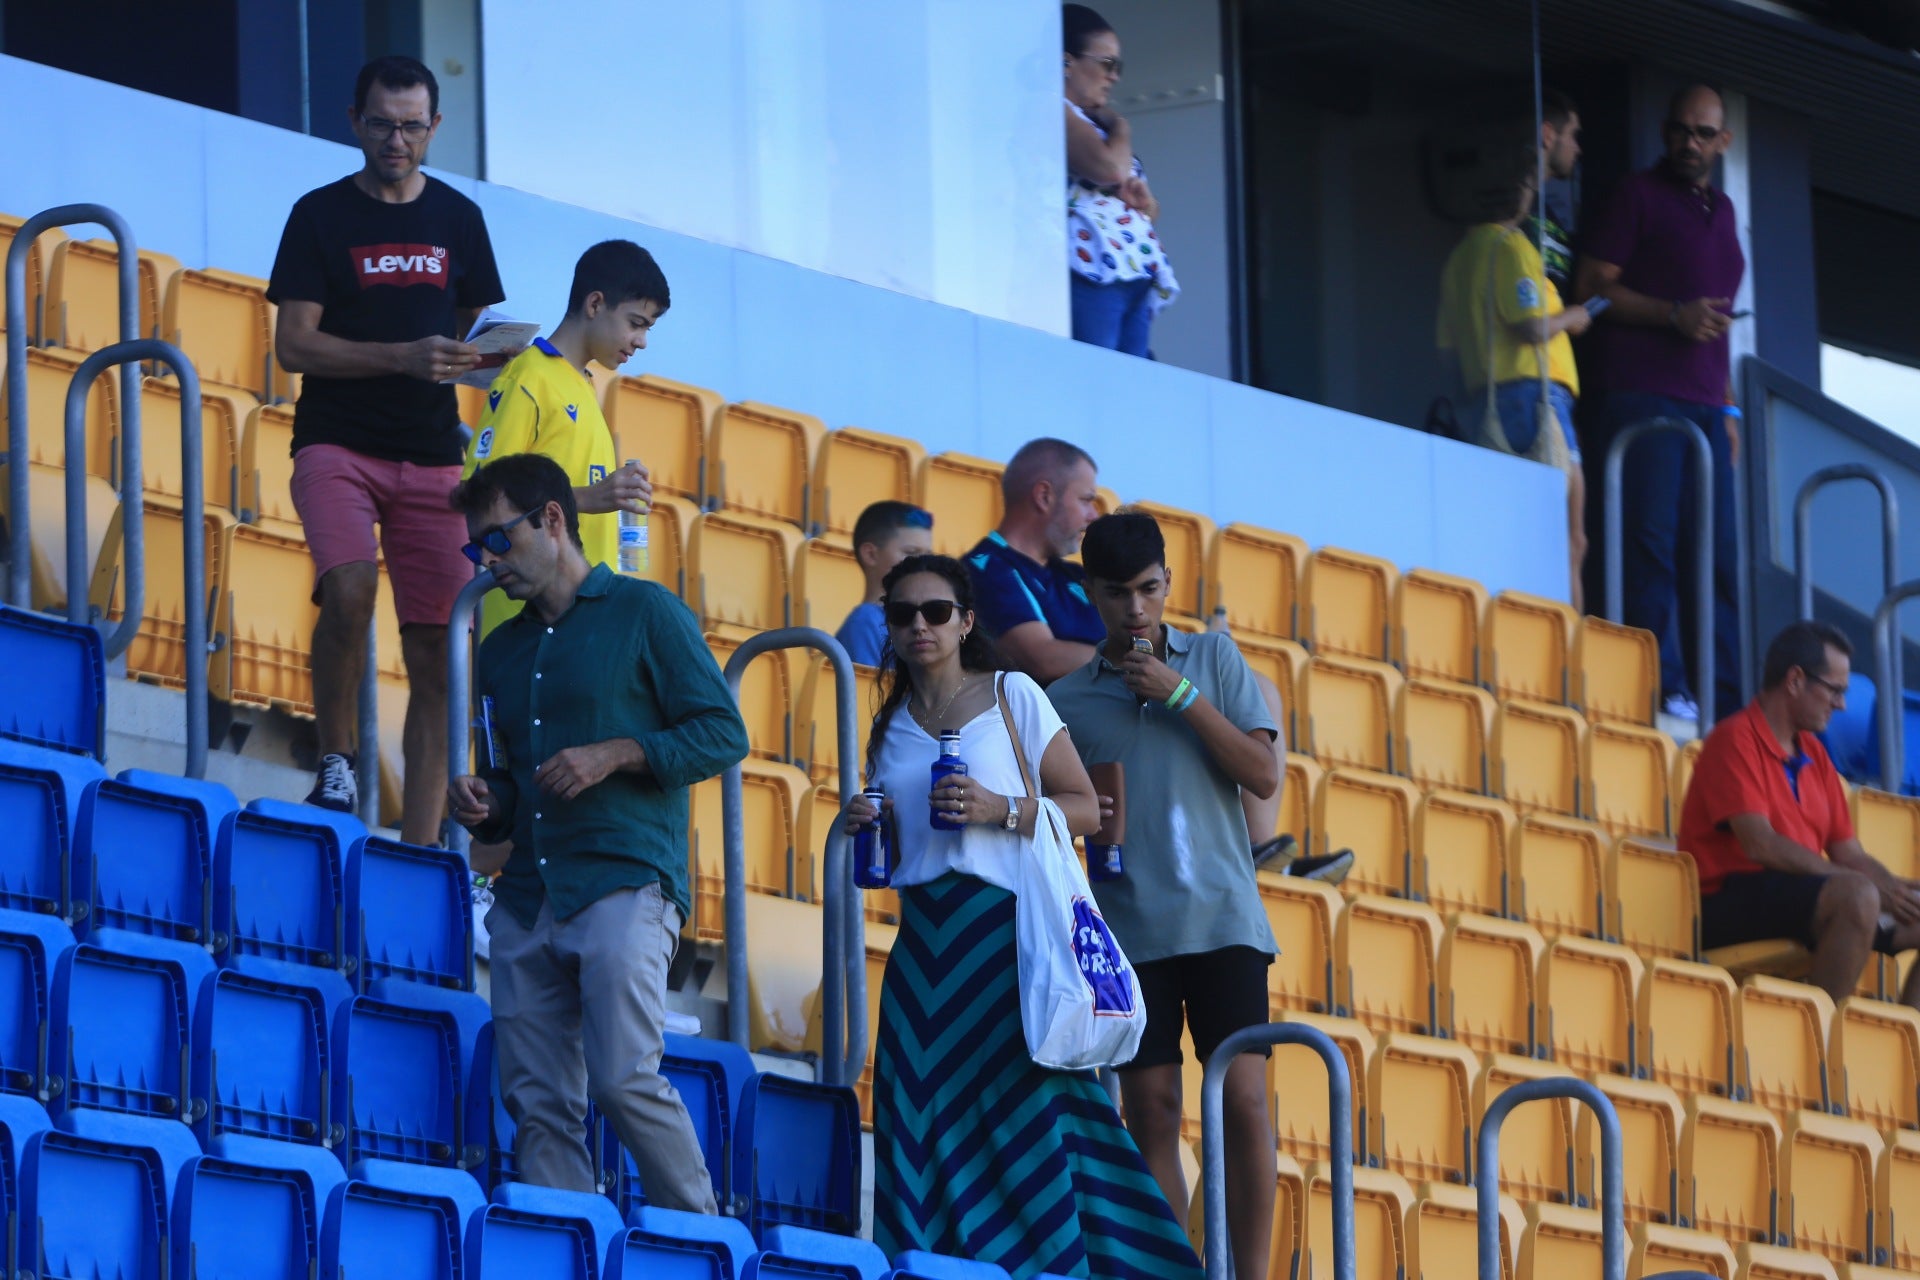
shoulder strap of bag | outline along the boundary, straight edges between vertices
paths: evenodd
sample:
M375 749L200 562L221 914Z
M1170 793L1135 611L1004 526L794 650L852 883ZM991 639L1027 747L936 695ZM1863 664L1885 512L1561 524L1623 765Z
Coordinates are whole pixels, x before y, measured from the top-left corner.
M1027 798L1032 799L1038 795L1038 790L1005 689L1005 673L996 673L995 682L997 702L1011 742L1026 791Z

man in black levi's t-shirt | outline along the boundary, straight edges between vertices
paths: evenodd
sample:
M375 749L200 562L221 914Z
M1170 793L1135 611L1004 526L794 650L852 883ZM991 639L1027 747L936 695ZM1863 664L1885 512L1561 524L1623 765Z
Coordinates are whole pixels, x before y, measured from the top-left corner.
M454 599L473 573L462 551L468 531L448 500L459 480L464 452L453 388L444 381L475 367L478 353L462 340L480 310L501 300L503 292L481 212L472 201L420 170L440 119L434 75L414 59L387 56L361 69L350 119L366 159L361 171L302 196L289 215L272 272L268 296L279 308L275 350L283 367L303 376L294 419L292 494L314 562L319 620L313 635L311 668L320 769L309 803L350 813L358 806L354 740L358 695L378 586L377 558L384 549L411 690L404 731L405 770L402 835L409 843L435 843L443 814L446 743L446 628Z

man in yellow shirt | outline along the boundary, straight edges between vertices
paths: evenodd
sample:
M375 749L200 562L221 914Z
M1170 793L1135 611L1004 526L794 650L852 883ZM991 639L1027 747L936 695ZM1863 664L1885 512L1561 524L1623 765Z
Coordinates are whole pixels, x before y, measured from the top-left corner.
M1536 195L1535 158L1529 149L1515 157L1510 183L1501 191L1505 217L1472 226L1451 254L1442 273L1437 345L1456 352L1467 393L1462 420L1476 420L1491 386L1493 406L1509 449L1523 455L1533 446L1540 430L1539 409L1543 394L1564 437L1572 465L1567 470L1569 515L1570 599L1576 609L1582 608L1582 567L1586 550L1583 477L1573 412L1580 384L1569 337L1585 332L1593 318L1585 306L1564 307L1532 240L1519 228L1531 209ZM1544 357L1546 387L1541 386Z
M538 339L505 366L488 391L488 408L469 447L462 478L489 461L515 452L548 455L565 470L575 488L581 539L588 562L618 567L619 512L644 512L652 494L646 468L618 464L613 437L599 406L600 392L585 369L590 360L614 370L645 346L652 326L671 304L667 280L648 250L626 240L610 240L591 246L577 262L565 317L549 338ZM522 608L503 592L489 592L482 601L480 626L482 637Z

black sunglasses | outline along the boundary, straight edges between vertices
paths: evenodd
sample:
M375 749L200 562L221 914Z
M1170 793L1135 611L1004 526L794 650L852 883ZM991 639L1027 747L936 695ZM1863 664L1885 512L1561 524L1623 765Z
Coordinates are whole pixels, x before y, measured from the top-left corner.
M1692 137L1703 143L1710 143L1724 131L1719 127L1700 125L1691 126L1677 121L1667 121L1665 127L1669 133Z
M950 621L958 607L957 601L937 599L915 603L906 601L891 602L886 606L885 617L889 626L898 629L911 626L916 616L923 617L932 626L941 626Z
M505 556L511 549L511 541L507 535L508 530L538 514L537 510L527 512L508 522L484 530L479 537L464 544L462 550L468 559L476 565L481 565L483 552L490 551L496 556Z

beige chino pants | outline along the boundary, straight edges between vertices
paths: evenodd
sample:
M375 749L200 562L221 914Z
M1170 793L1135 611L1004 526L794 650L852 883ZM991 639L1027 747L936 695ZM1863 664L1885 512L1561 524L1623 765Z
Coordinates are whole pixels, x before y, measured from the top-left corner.
M524 929L502 905L489 910L491 992L499 1074L507 1109L516 1123L515 1158L521 1181L589 1193L597 1190L586 1144L585 1115L589 1096L613 1125L622 1143L634 1157L649 1204L712 1214L717 1208L702 1151L681 1097L660 1072L667 975L682 920L656 885L616 891L566 920L555 921L545 900L533 929Z

